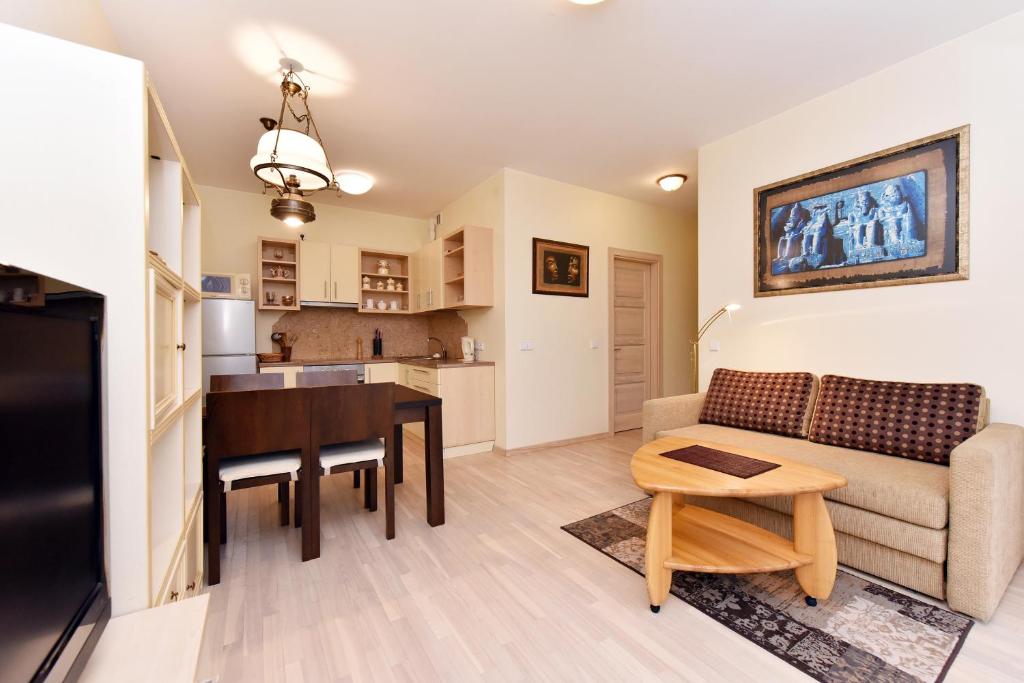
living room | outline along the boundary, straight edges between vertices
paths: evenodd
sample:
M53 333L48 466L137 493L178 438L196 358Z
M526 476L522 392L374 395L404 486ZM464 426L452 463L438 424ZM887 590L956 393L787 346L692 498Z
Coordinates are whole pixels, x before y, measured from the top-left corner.
M0 533L21 560L5 571L1 679L138 681L591 679L726 680L1022 680L1024 665L1017 643L1024 618L1024 407L1012 275L1024 238L1011 224L1024 98L1006 79L1024 65L1024 5L1009 1L812 4L715 6L658 0L573 0L305 5L89 0L0 3L0 49L17 83L1 116L8 183L22 209L0 228L0 318L5 344L0 421L17 453L5 489ZM236 317L244 309L244 350L218 351ZM294 132L312 145L295 157L280 141ZM35 473L42 460L63 477L43 484ZM72 182L24 182L60 174Z

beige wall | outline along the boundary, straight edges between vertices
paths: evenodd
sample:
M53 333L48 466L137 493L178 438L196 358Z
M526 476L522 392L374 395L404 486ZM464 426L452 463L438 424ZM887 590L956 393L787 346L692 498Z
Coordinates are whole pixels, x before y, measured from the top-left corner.
M494 232L494 308L464 311L460 314L468 322L469 334L486 346L480 354L481 359L495 362L495 380L496 442L499 447L504 447L506 438L505 401L505 297L506 291L504 261L505 189L505 171L501 170L441 210L442 224L439 230L440 234L463 225L476 225L491 228Z
M316 221L298 230L291 229L269 215L271 196L230 190L208 186L199 186L202 203L202 268L204 272L244 272L256 276L258 272L256 261L257 240L261 236L297 239L301 233L310 241L345 244L411 253L427 242L428 221L323 204L313 199L317 214ZM270 337L273 324L282 314L278 312L258 312L256 324L257 352L272 351ZM254 298L258 292L254 286Z
M506 222L505 226L506 274L507 449L608 431L608 252L611 247L664 255L663 394L670 395L686 392L689 378L688 339L694 328L696 300L695 243L695 220L681 212L646 204L509 169L505 176ZM532 241L534 236L590 246L590 297L584 298L537 295L532 293ZM519 351L522 341L531 341L533 351ZM597 340L598 349L590 349L590 340Z
M1024 423L1024 395L1020 390L1024 367L1019 345L1024 336L1024 319L1019 315L1024 234L1016 220L1020 213L1020 162L1024 141L1024 93L1005 79L1024 70L1024 13L1018 14L888 68L703 148L699 157L700 310L702 318L727 301L743 304L731 325L722 321L707 335L702 351L701 376L705 383L714 367L844 373L864 377L917 381L962 380L984 384L992 400L992 419ZM785 296L754 300L752 296L752 188L965 124L971 124L970 191L970 279L966 281ZM708 353L707 342L717 340L723 345L720 353Z
M34 0L17 2L12 0L0 3L0 22L5 23L88 46L112 52L119 52L119 48L107 19L97 0Z

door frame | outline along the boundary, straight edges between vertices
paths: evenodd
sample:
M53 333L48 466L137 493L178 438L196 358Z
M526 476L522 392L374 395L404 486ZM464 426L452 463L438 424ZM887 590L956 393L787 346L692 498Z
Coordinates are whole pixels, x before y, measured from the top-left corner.
M658 398L662 396L662 375L663 299L663 255L609 247L608 254L608 388L608 434L615 434L615 374L614 370L615 336L614 328L615 288L615 260L621 260L651 265L651 308L652 316L651 325L652 331L650 344L651 356L651 398Z

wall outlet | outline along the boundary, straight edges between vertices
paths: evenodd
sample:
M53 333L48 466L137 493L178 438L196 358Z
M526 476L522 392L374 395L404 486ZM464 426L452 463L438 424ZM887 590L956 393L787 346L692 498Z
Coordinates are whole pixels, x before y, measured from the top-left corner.
M718 352L721 350L721 346L720 342L716 340L709 341L709 352Z
M520 351L530 351L534 350L534 346L532 341L525 340L527 341L521 341L519 347Z
M483 351L486 349L485 342L481 340L475 340L474 345L474 349L477 351Z
M590 349L598 349L599 347L599 341L596 339L591 339L589 345Z

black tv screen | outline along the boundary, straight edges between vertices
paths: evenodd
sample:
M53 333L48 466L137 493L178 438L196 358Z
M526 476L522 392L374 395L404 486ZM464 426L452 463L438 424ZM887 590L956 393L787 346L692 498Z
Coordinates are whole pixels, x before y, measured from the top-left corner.
M99 333L95 299L85 307L73 297L51 301L39 310L0 305L0 547L0 681L28 681L77 676L75 661L88 642L95 643L98 608L108 609L103 569Z

